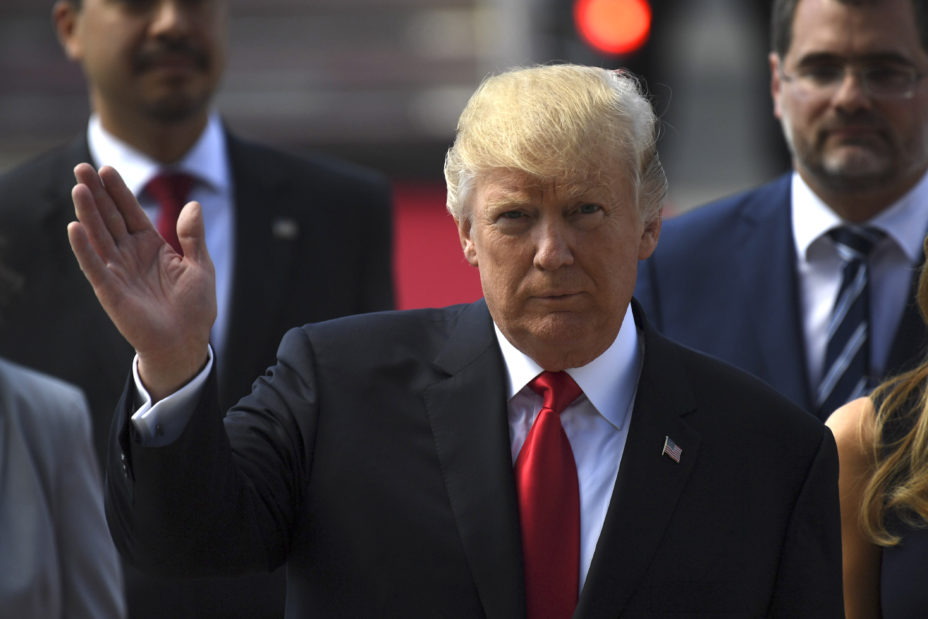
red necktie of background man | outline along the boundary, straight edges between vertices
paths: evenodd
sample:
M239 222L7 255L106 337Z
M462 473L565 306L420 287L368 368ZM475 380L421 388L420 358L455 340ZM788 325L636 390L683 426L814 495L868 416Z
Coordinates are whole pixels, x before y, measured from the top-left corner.
M578 601L580 526L579 486L575 461L570 444L560 422L560 413L583 392L566 372L544 372L530 382L530 387L543 398L543 405L516 460L515 471L519 503L525 575L527 619L567 619L572 615Z
M159 203L159 211L156 223L157 230L161 235L179 254L183 255L177 235L176 229L179 213L187 201L189 193L193 183L193 177L183 172L162 172L151 179L144 189Z

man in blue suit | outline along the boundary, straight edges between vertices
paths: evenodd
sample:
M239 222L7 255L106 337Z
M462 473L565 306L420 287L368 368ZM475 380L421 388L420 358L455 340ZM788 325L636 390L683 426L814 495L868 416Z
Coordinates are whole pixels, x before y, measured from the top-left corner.
M804 408L824 419L837 405L860 394L881 377L911 366L923 353L926 335L914 303L914 280L928 223L928 91L928 6L912 0L847 1L843 0L776 0L772 15L771 89L776 117L780 120L793 158L793 172L754 190L713 203L665 223L660 247L640 268L635 295L656 327L672 339L725 360L762 378ZM840 309L852 306L843 281L845 268L838 228L869 238L855 303L870 306L856 340L839 341L840 325L852 323ZM847 391L833 385L843 370L852 385ZM853 354L858 354L863 370L854 367Z

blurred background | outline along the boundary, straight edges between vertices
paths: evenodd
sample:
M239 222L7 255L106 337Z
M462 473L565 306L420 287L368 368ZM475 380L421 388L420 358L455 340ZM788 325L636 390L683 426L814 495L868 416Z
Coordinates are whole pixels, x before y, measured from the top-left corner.
M769 179L788 169L788 159L770 103L767 66L769 0L372 0L230 0L230 60L216 105L235 133L294 152L320 151L378 169L388 175L395 187L395 261L398 304L405 308L469 301L480 296L476 272L463 261L451 218L444 212L443 156L453 137L456 119L471 92L484 75L517 65L565 61L609 67L627 67L644 78L664 125L660 148L671 186L666 217ZM89 107L80 68L67 62L51 29L51 0L1 0L0 21L0 173L85 130ZM634 24L643 4L650 6L650 21L641 32L623 32Z

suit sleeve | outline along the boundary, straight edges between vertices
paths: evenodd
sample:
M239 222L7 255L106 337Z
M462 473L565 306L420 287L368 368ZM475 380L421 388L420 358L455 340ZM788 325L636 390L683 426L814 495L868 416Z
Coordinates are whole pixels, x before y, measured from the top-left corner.
M120 402L111 432L106 489L106 513L114 539L121 553L135 566L155 574L195 576L227 575L275 569L286 560L287 548L308 473L309 458L305 445L311 445L316 411L315 389L309 340L299 328L287 333L278 350L278 363L256 382L254 390L224 416L217 405L215 366L196 400L196 405L180 436L165 447L143 447L128 418L135 405L135 392L130 379Z
M807 617L843 619L842 566L838 485L838 465L836 445L830 430L825 427L823 437L791 515L779 565L769 618Z

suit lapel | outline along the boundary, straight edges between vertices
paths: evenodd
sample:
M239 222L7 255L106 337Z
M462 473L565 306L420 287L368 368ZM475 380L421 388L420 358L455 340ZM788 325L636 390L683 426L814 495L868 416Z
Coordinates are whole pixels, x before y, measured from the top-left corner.
M227 133L228 150L235 187L235 245L225 351L218 363L220 394L229 394L229 385L246 384L253 378L253 353L242 355L241 351L261 350L260 344L270 338L269 330L274 322L268 318L277 314L281 295L291 270L294 242L277 242L273 227L279 211L278 206L286 182L272 166L264 165L263 157L251 155L249 146ZM232 401L221 403L223 407L231 406Z
M620 616L630 598L641 585L676 508L677 501L699 456L700 436L683 418L694 409L693 398L685 374L677 365L675 353L667 341L650 328L636 305L635 321L644 328L645 354L624 452L615 485L587 578L574 617L588 619ZM679 464L662 453L665 437L669 437L683 450Z
M135 352L103 310L95 296L92 287L83 274L64 237L64 231L68 223L76 219L71 193L75 183L73 169L79 163L91 163L96 169L101 165L91 156L85 132L66 145L61 152L60 162L51 168L50 180L46 190L45 213L41 213L44 228L52 238L62 238L65 249L61 268L70 270L70 276L64 286L75 286L74 294L69 299L79 311L74 317L81 322L80 327L95 333L95 346L81 349L80 354L85 357L85 361L105 378L99 378L95 382L100 385L122 385L125 380L128 362ZM65 343L59 341L52 345L65 347ZM104 412L110 414L111 408ZM87 396L92 400L92 393Z
M699 456L700 435L684 421L684 416L693 410L693 397L683 372L677 364L675 354L666 341L647 326L640 311L636 311L636 323L644 325L645 355L629 431L615 487L585 585L574 617L588 619L620 616L624 608L641 583L670 523L679 497ZM679 464L661 452L667 436L683 449Z
M458 323L435 363L449 375L425 390L424 397L451 505L476 586L487 617L505 619L524 617L524 592L517 506L512 468L503 365L485 303L480 301L464 309Z
M79 163L86 162L92 164L96 169L99 165L92 157L87 143L86 134L82 134L69 143L63 150L63 164L55 167L53 172L54 176L50 180L48 187L50 201L56 204L66 204L69 208L66 212L73 214L73 203L71 199L71 190L75 183L73 169Z
M791 220L790 175L785 175L752 197L742 210L742 214L732 232L737 278L731 287L740 293L746 290L756 291L746 301L747 305L744 316L732 316L736 324L744 324L747 335L756 341L745 343L745 350L756 350L763 357L757 361L765 369L762 375L782 393L805 409L811 410L812 405L807 378L805 343L801 320L793 234ZM757 265L767 265L759 270Z
M912 278L909 291L902 315L891 346L883 374L885 376L894 375L913 368L925 356L928 337L928 331L917 304L917 295L919 271L924 265L924 258L913 270Z

